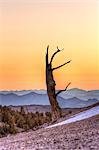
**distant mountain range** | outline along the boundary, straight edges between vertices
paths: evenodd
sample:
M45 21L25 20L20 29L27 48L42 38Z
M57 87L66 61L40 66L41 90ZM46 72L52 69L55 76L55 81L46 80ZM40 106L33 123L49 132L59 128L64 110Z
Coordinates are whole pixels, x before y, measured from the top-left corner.
M49 102L48 97L46 93L46 90L25 90L21 91L0 91L0 105L4 105L8 106L11 105L15 106L20 105L34 105L32 104L39 105L49 105ZM82 90L75 88L76 89L71 89L64 92L60 94L57 98L59 103L62 108L80 108L89 106L98 102L99 102L99 90L89 91Z
M60 96L64 98L71 98L76 97L80 99L85 100L85 101L89 99L95 99L99 100L99 90L92 90L88 91L76 88L72 88L74 89L71 89L61 93Z
M74 89L70 89L66 91L61 93L59 96L65 99L76 97L79 99L86 100L91 99L95 99L99 100L99 90L92 90L88 91L76 88L72 88ZM5 94L3 95L10 94L14 94L18 96L26 95L32 93L33 92L39 94L46 94L47 93L46 90L23 90L21 91L0 91L0 94Z

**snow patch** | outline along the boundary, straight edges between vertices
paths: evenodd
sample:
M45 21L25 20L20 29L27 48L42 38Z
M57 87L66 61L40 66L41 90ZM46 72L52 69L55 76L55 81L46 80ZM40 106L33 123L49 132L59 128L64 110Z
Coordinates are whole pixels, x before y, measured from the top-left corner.
M96 115L99 115L99 106L97 106L95 107L90 109L77 114L70 118L66 120L56 124L46 127L46 128L50 128L58 126L67 124L71 123L82 120L89 118Z

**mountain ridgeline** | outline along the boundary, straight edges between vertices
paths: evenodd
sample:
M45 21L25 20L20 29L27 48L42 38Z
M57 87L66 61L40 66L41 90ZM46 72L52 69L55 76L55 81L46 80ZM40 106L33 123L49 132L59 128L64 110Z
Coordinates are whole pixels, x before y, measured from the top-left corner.
M48 97L45 90L29 90L25 91L26 90L22 91L1 91L0 94L0 105L4 106L4 105L8 106L11 105L15 106L22 105L50 105L49 102ZM57 97L59 104L62 108L81 108L89 106L98 102L99 102L99 90L90 91L86 91L78 89L75 88L75 89L68 90L62 93Z

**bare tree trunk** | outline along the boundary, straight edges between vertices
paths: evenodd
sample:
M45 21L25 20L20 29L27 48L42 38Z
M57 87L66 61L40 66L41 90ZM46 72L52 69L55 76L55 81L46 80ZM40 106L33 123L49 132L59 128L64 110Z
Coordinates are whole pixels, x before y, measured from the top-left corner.
M52 121L54 121L61 117L61 108L60 108L58 103L56 99L55 88L55 84L56 86L54 79L53 78L53 74L51 70L52 69L48 69L52 67L50 65L49 64L46 68L46 76L47 90L48 95L51 106L52 112Z
M54 57L56 54L57 53L61 51L57 48L58 49L52 56L50 63L49 64L48 57L48 52L49 46L47 47L46 60L46 80L47 92L51 106L52 112L52 121L55 121L62 116L62 112L60 107L57 101L57 98L56 98L59 93L61 93L61 92L66 90L67 88L67 86L65 90L61 90L56 93L55 88L56 84L54 80L53 73L54 70L59 68L70 62L70 61L65 63L65 64L59 66L55 68L52 68L52 61ZM68 86L70 84L69 82Z

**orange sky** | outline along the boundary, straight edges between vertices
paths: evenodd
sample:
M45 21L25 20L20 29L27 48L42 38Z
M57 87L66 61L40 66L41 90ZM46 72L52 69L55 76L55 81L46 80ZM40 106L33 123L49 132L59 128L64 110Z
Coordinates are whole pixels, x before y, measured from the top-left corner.
M64 88L68 82L72 82L71 88L76 87L84 89L99 89L99 43L98 45L99 37L99 31L98 27L99 21L99 1L93 0L0 0L0 90L31 89L41 89L46 88L45 83L45 56L46 48L49 43L50 47L50 55L56 50L57 44L60 49L64 47L64 51L57 55L54 60L53 67L63 63L68 60L72 59L72 63L54 72L55 79L57 84L57 88Z

